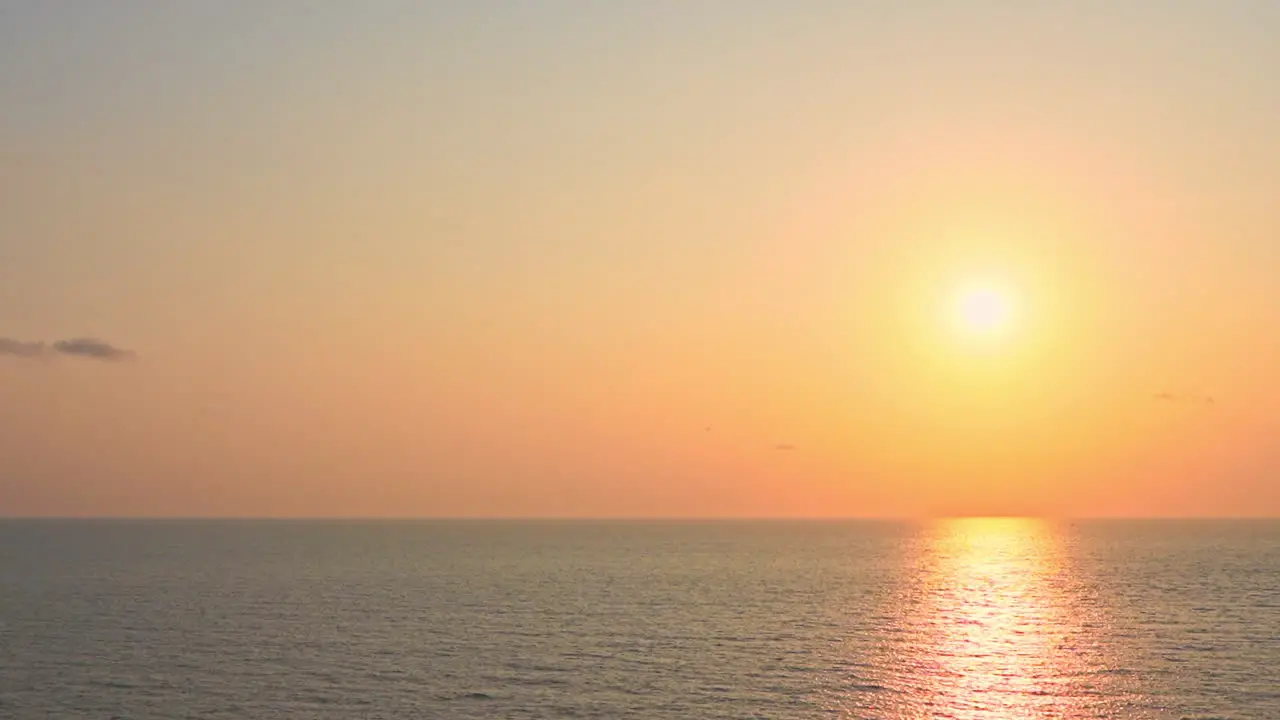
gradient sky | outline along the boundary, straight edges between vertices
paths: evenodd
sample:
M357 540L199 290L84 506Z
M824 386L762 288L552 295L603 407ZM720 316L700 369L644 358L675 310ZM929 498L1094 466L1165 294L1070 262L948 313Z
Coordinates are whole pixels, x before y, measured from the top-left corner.
M1127 515L1280 515L1280 43L1280 3L1240 1L923 2L588 0L70 3L4 0L0 14L0 515L733 516L976 514ZM991 277L1018 308L1017 322L994 347L955 335L944 310L954 286Z

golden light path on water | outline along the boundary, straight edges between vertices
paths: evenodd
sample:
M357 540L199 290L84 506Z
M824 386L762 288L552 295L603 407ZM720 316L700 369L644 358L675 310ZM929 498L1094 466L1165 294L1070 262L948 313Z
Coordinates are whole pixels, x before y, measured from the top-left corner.
M875 717L975 720L993 718L1077 718L1110 716L1118 699L1127 694L1116 683L1123 681L1107 651L1105 614L1075 567L1068 534L1051 522L1031 519L967 519L936 522L921 530L906 561L896 616L898 627L881 660L891 669Z

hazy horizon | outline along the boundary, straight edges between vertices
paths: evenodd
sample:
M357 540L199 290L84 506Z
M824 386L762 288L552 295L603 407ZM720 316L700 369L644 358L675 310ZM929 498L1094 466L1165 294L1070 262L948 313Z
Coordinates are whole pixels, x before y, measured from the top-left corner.
M341 515L324 516L244 515L239 516L159 515L144 516L112 515L14 515L0 517L0 522L44 521L91 522L250 522L383 523L449 522L506 523L746 523L857 523L930 524L954 521L1007 520L1023 520L1049 523L1108 522L1122 523L1127 522L1280 522L1280 516L1264 515L1204 516L1080 516L1064 517L1009 515L994 515L872 516L867 515L823 516L589 516L516 515L502 516L399 516L395 515L375 516Z
M1280 218L1273 209L1280 184L1280 3L1027 2L941 0L708 4L558 0L512 3L391 2L159 3L130 0L96 5L11 1L0 6L0 419L0 516L235 517L1278 517L1280 510Z

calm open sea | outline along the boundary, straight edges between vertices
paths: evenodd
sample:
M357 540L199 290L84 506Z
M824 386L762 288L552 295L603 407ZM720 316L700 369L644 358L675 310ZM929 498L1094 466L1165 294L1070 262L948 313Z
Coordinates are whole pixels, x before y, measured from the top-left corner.
M186 522L12 521L0 523L0 718L294 718L346 720L353 718L1280 718L1280 522L1047 522L1007 520L923 524L856 522Z

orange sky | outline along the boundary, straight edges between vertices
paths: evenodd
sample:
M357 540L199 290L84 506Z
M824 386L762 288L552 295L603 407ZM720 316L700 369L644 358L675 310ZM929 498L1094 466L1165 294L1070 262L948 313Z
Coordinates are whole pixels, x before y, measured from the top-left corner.
M7 13L0 35L0 395L0 515L539 516L1280 515L1280 227L1273 204L1280 177L1280 10L1253 3L901 3L580 4L551 0L538 10L447 3L110 5L88 9L36 3ZM974 278L991 278L1017 312L998 339L955 331L954 293ZM89 337L109 344L54 347L55 341Z

